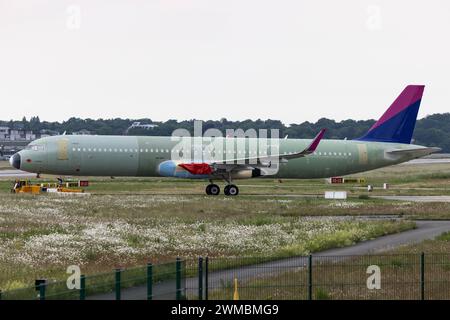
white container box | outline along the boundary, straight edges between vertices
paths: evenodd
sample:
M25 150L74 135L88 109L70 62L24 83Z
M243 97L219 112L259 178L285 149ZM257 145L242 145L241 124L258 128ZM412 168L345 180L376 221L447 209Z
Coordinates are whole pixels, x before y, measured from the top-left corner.
M347 199L347 192L345 191L326 191L325 194L325 199L341 199L339 200Z

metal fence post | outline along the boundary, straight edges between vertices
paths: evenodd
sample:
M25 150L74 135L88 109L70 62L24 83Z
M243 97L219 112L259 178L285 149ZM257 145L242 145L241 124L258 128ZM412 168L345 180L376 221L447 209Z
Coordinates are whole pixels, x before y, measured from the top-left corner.
M39 285L39 299L41 300L45 300L46 284L45 282L44 282Z
M313 284L312 283L312 257L311 253L308 257L308 300L312 300L313 299L313 295L312 292L313 292L312 288Z
M120 270L119 268L115 270L115 299L117 300L121 300L121 268Z
M204 258L200 257L198 259L198 300L203 300L203 259Z
M424 300L425 298L425 255L422 251L420 258L420 284L421 300Z
M209 281L208 277L209 269L209 259L207 256L205 259L205 300L208 300L208 293Z
M80 275L80 294L79 299L81 300L85 300L86 295L85 288L85 275Z
M147 266L147 300L152 300L153 296L153 291L152 293L153 285L153 267L151 263L148 263Z
M176 260L176 300L181 300L181 259L177 257Z

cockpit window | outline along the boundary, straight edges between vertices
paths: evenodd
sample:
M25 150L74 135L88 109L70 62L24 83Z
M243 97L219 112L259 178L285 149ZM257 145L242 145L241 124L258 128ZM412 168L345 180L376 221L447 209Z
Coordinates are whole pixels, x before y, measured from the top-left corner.
M40 151L44 151L44 145L27 145L25 148L25 150Z

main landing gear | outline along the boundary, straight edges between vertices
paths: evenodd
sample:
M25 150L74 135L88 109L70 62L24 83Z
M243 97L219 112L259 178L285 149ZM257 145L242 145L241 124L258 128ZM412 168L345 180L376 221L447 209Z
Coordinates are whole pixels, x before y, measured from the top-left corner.
M232 184L228 184L230 185L225 186L224 190L224 194L228 196L235 196L239 194L239 190L237 186Z
M239 194L239 190L237 186L232 184L229 184L225 186L224 190L224 194L228 196L235 196ZM219 195L220 193L220 188L218 185L211 183L206 188L206 194L209 195Z
M239 189L236 185L230 184L228 185L226 185L224 189L224 194L228 196L235 196L239 194ZM220 188L218 185L214 184L209 184L206 188L206 194L209 195L216 195L220 194Z
M227 183L227 184L224 189L224 194L227 196L236 196L239 194L239 190L237 186L233 184L232 183L231 176L231 172L228 172L228 177L224 175L223 174L223 178ZM217 195L220 193L220 189L218 185L214 184L212 180L210 178L210 183L206 188L206 194L209 195Z
M220 187L218 185L210 183L206 188L206 194L209 195L218 195L220 192Z

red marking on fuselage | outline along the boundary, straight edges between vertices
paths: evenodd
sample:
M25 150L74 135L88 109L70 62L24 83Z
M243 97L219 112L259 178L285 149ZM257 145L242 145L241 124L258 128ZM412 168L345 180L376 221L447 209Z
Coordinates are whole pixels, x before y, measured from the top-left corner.
M180 167L186 170L190 173L192 174L207 175L212 173L212 169L209 164L205 163L189 163L187 164L179 164Z

